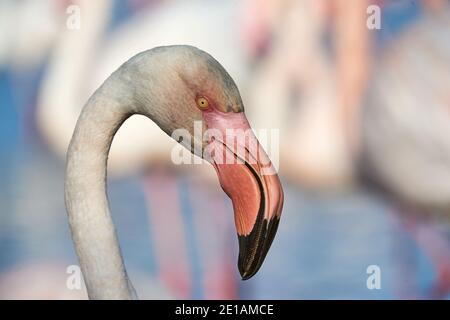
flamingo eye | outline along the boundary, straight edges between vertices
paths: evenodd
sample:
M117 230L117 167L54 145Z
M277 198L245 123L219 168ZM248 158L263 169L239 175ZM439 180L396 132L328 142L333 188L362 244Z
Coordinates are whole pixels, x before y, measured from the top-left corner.
M206 98L202 97L198 97L200 98L197 98L196 102L199 109L205 109L209 107L209 102Z

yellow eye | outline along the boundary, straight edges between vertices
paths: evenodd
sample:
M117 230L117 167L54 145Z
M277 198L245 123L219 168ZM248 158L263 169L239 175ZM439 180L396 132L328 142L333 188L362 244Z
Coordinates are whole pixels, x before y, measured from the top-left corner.
M209 101L207 99L203 97L198 97L196 101L198 108L203 109L209 108L208 107L209 105Z

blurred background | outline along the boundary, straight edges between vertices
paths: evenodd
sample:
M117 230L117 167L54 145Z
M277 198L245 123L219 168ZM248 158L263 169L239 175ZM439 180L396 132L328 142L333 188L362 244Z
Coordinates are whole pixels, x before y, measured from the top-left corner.
M221 191L211 166L173 166L169 154L174 143L148 120L134 116L120 129L111 149L108 186L111 208L128 271L140 298L307 299L450 299L450 2L445 0L348 1L344 0L247 0L243 1L117 0L76 1L46 0L0 0L0 299L86 299L85 288L70 290L66 284L72 265L77 265L66 216L63 197L64 155L77 118L86 100L111 72L134 54L159 45L190 44L209 52L229 71L240 89L248 117L254 129L280 129L280 174L285 192L285 207L277 236L262 268L250 281L240 281L237 269L237 245L230 201ZM370 265L379 267L381 288L369 289Z

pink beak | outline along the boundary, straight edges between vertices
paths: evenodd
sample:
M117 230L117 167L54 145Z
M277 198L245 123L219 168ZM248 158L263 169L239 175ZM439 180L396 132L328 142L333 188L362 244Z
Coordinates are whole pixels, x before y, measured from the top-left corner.
M220 113L212 112L204 115L209 130L207 152L217 172L221 186L227 195L231 198L234 211L235 222L239 243L239 254L238 267L243 280L251 278L260 268L274 239L278 226L283 204L283 192L279 178L272 163L255 136L243 112L239 113Z

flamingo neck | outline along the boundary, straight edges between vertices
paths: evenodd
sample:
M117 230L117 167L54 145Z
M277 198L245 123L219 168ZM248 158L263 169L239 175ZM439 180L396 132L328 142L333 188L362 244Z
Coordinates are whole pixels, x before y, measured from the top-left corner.
M125 103L118 103L117 99L109 98L111 91L106 82L91 98L83 109L79 119L67 153L67 162L65 186L65 199L72 236L90 299L130 299L137 297L127 275L109 208L106 192L107 160L109 151L114 135L124 121L135 112Z

